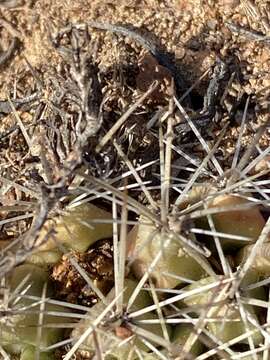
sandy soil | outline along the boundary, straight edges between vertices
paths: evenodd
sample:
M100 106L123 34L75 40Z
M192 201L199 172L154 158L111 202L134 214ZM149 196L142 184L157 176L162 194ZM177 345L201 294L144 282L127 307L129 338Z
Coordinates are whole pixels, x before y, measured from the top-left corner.
M185 86L178 96L192 85L191 100L185 111L195 116L203 108L203 100L216 63L220 58L226 66L226 75L222 81L217 98L218 109L206 135L207 141L212 144L224 123L229 123L228 131L220 146L219 155L226 169L226 161L234 151L245 104L248 98L247 128L243 141L250 144L258 127L268 120L270 79L269 75L270 57L270 29L269 14L270 6L268 1L235 0L211 1L158 1L154 0L128 1L43 0L38 1L4 0L0 2L1 19L0 24L2 56L16 37L17 45L6 61L2 61L0 77L0 157L1 197L2 205L12 205L18 200L22 202L33 199L41 180L55 182L61 175L61 167L70 154L74 141L74 128L77 118L75 105L71 106L68 99L58 100L62 89L73 87L70 64L52 44L55 34L67 25L93 20L114 24L131 25L139 29L159 45L162 51L167 51L176 67ZM151 160L151 154L158 150L158 143L144 128L157 109L166 109L169 97L168 85L173 78L169 69L160 65L140 44L129 37L106 31L90 29L87 47L98 70L104 104L104 125L99 136L104 135L115 122L156 78L164 83L162 88L154 94L141 110L132 116L118 134L125 145L131 161ZM95 158L95 175L114 172L113 166L122 171L108 144L102 160ZM8 99L19 99L31 96L38 92L37 99L17 109L15 117L10 110L3 113L3 105L8 106ZM184 138L179 135L175 142L197 156L201 157L201 148L192 137ZM1 238L11 238L25 231L31 222L24 222L14 229L6 223ZM56 118L53 106L58 106L59 111L67 112L68 119L66 124ZM269 129L260 139L261 148L269 147ZM93 140L85 154L88 159L98 139ZM56 130L48 129L52 124L61 133L59 138ZM13 189L8 181L14 181L19 185ZM3 212L1 218L11 215L7 212ZM64 38L62 45L68 44L69 40ZM62 146L54 144L62 141Z

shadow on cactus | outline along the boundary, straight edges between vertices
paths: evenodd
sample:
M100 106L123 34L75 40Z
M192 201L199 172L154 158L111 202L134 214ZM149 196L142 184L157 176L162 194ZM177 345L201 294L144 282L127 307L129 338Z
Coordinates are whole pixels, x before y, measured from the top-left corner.
M1 346L4 352L20 355L20 359L57 359L57 349L65 349L63 360L83 357L98 359L163 359L252 358L258 353L259 358L268 358L268 288L269 266L268 254L270 221L266 215L269 205L266 175L269 171L268 167L256 172L256 166L268 152L259 150L256 138L239 159L234 157L231 171L224 171L215 156L215 151L225 132L224 130L211 150L202 137L198 137L207 154L201 164L194 168L184 187L177 188L170 178L172 149L169 139L165 140L161 125L159 129L159 144L166 144L160 150L160 183L160 196L156 201L148 188L140 183L138 171L134 169L141 192L151 201L150 205L143 205L132 197L125 186L121 190L100 179L87 175L81 170L75 170L84 180L84 187L71 199L61 215L46 222L40 234L42 239L52 227L54 231L47 241L34 250L23 265L17 266L7 278L8 290L2 317L1 334ZM51 274L62 271L62 286L70 287L76 296L57 299L56 278ZM99 248L104 257L92 258L93 264L86 263L91 258L81 256L96 248L101 239L108 239L113 252ZM94 197L101 197L111 202L111 212L103 210L89 202L94 187ZM91 298L85 307L79 300L82 292ZM71 287L72 275L81 286L77 292ZM258 152L251 161L247 154L251 153L251 148L256 148ZM170 134L171 122L168 118L166 133ZM183 108L176 102L179 109L185 115ZM63 269L67 262L70 270ZM122 177L131 176L127 171Z

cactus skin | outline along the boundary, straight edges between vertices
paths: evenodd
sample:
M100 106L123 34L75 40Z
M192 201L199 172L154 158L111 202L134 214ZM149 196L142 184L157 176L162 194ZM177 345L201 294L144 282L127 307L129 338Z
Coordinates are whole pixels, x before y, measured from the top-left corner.
M206 328L216 337L221 341L225 343L245 333L246 333L246 327L243 321L242 321L239 309L234 302L227 303L215 306L216 310L211 313L213 317L217 317L221 319L216 322L208 322ZM181 302L183 306L198 306L198 305L207 307L214 302L220 289L213 289L211 290L188 297ZM183 290L189 291L198 288L216 281L213 277L208 277L185 287ZM254 345L259 345L263 340L262 334L257 331L254 325L250 325L250 330L255 330L252 337ZM244 305L246 313L258 323L258 320L255 312L253 306ZM222 323L224 318L233 320ZM241 343L248 344L248 340L244 339ZM201 310L197 311L193 312L199 316Z
M212 186L204 186L198 186L190 191L185 202L181 207L186 207L190 204L193 204L201 200L207 201L207 208L211 209L225 207L223 208L251 204L251 208L242 209L238 209L227 211L223 211L217 212L211 215L214 225L215 231L231 235L250 237L250 243L254 243L258 238L265 224L265 221L260 211L258 206L256 206L248 200L236 194L231 193L227 194L217 195L217 190ZM246 240L230 239L220 236L219 238L224 252L230 252L240 248L248 244ZM196 218L196 227L201 228L206 230L210 230L209 224L206 217ZM212 236L205 236L205 239L210 249L215 252L216 250ZM250 195L247 192L246 197ZM214 195L213 199L210 198Z
M258 275L259 275L266 278L270 276L270 242L263 244L257 252L257 254L251 266L251 270ZM247 245L238 252L236 257L236 261L237 265L244 263L252 251L254 245Z
M41 242L46 235L51 226L55 232L54 237L50 236L46 242L38 247L34 253L28 258L28 262L46 266L54 264L61 259L62 254L58 249L55 241L64 246L68 250L73 250L81 252L85 252L88 248L98 240L111 237L113 232L112 223L92 223L93 220L111 220L112 218L111 214L91 204L87 203L78 206L67 211L66 214L58 218L53 222L52 220L48 221L41 231L39 238Z
M163 247L163 252L161 257L151 274L151 276L154 280L157 287L166 288L174 288L184 282L179 278L177 279L163 274L166 272L188 279L194 280L198 280L206 276L206 273L202 267L190 256L185 252L178 240L172 238L170 243L165 249L163 245L170 236L165 233L163 234L157 230L153 224L147 224L148 221L141 216L139 225L135 226L128 235L129 242L134 244L129 248L133 247L132 252L138 252L132 266L132 270L137 278L141 278L147 270L152 261Z
M109 323L102 328L108 334L99 336L99 340L103 351L107 353L105 360L113 359L118 360L137 359L136 353L131 355L134 345L138 347L143 353L150 350L145 346L137 335L132 333L128 334L128 323L127 325L123 323L120 316L120 319L115 324L108 322ZM82 333L87 329L88 329L96 315L101 313L105 308L103 303L100 302L88 310L88 318L82 320L77 324L76 324L72 333L72 337L75 339L79 338ZM146 291L141 291L135 300L130 310L132 312L143 308L149 306L152 302L151 298ZM125 279L125 287L123 303L124 303L124 308L138 283L136 281L129 279ZM163 336L162 330L160 324L138 324L139 327L161 337ZM90 335L84 342L81 347L82 350L90 351L90 354L94 354L95 346L92 335ZM117 346L124 339L122 338L115 340L115 336L122 330L127 330L127 338L134 335L134 339L127 343L119 347ZM153 312L136 317L136 320L158 319L157 314ZM114 297L114 289L107 295L107 300L111 301ZM170 336L171 331L169 325L167 329Z
M190 324L178 324L174 329L173 333L172 342L175 348L173 354L173 355L178 356L179 356L182 350L181 348L185 343L189 336L192 332L194 327ZM202 353L203 349L203 345L197 340L194 344L191 349L191 355L195 357Z
M20 356L20 360L35 360L35 347L33 346L27 346L22 352ZM46 353L40 353L39 356L39 360L55 360L55 357L53 353L48 352Z
M16 310L16 315L10 318L11 324L4 324L1 328L0 344L11 354L19 354L26 350L26 354L31 353L31 346L35 348L37 341L37 330L39 319L40 304L34 305L38 300L21 297L12 310ZM48 273L44 269L32 264L24 264L15 268L11 275L10 282L10 288L13 292L26 276L30 276L23 288L26 288L30 283L31 285L24 295L30 296L41 297L45 282L48 282ZM42 328L40 340L40 348L47 347L54 344L58 341L62 340L64 332L64 328L53 327ZM60 316L44 314L43 320L43 324L58 324L70 322L68 315L68 309L58 305L46 303L44 311L49 311L67 313L67 316ZM49 283L48 290L45 297L52 296L53 292ZM51 358L46 356L52 356L44 353L44 360ZM34 311L28 313L27 310Z

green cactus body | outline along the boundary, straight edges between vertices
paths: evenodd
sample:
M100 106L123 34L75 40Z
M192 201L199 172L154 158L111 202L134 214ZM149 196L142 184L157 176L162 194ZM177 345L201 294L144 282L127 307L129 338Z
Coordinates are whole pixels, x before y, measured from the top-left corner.
M257 253L255 258L251 266L252 271L256 273L257 275L261 275L263 277L269 277L270 275L270 243L263 243L259 249L257 249ZM239 251L236 257L236 261L237 265L238 265L245 262L250 255L250 254L253 250L254 245L247 245Z
M45 267L52 266L56 264L61 259L62 255L61 251L57 249L51 249L53 250L36 251L30 255L26 261L26 263L34 264L38 266Z
M192 332L194 327L190 324L179 324L174 328L172 340L173 346L173 354L174 356L178 356L180 355L182 351L182 347ZM192 347L191 352L191 356L196 356L203 352L203 345L197 340Z
M129 242L133 244L132 247L136 257L133 263L132 269L136 277L140 278L148 270L149 265L162 249L162 254L157 264L151 274L151 276L154 280L157 287L168 288L173 288L184 282L181 278L196 280L200 279L206 276L205 270L198 264L196 260L186 253L178 240L172 238L168 246L164 248L164 245L169 238L170 235L158 231L153 224L147 224L147 220L141 216L139 225L135 226L129 234ZM166 275L165 273L170 273L176 277Z
M247 244L247 240L234 239L233 235L237 236L248 237L251 243L256 241L260 234L265 224L265 220L260 212L259 207L252 204L251 208L242 209L233 209L228 211L224 211L217 212L211 215L214 225L216 231L222 233L232 236L232 238L228 238L219 236L223 250L227 252L243 247ZM247 199L241 197L236 194L227 194L215 196L211 200L211 196L215 194L216 189L210 186L198 186L191 190L185 205L187 206L201 200L207 201L207 208L214 209L230 207L231 208L243 205L244 206L250 203ZM206 230L210 230L210 228L207 217L196 218L196 226ZM216 251L212 236L204 236L207 244L211 250Z
M214 304L221 289L215 288L214 289L196 294L185 298L182 302L182 306L194 306L194 314L201 315L201 309L213 309L210 316L216 320L207 323L206 328L216 337L221 341L225 343L241 335L245 334L247 330L246 325L241 318L240 311L236 304L234 302L228 303L229 302L222 303L222 299L218 299L221 303ZM213 277L208 277L185 287L183 290L188 291L198 288L216 281ZM252 337L255 346L259 344L263 339L262 335L254 326L249 323L249 330L254 330ZM253 307L244 305L246 314L258 323L258 320ZM248 339L246 338L241 342L246 344L248 343ZM200 308L196 311L196 306Z
M11 353L19 353L27 350L26 354L31 353L31 346L35 347L38 341L37 332L39 322L40 304L36 299L21 297L12 308L16 314L10 318L10 322L4 324L1 328L0 344ZM13 292L28 275L29 277L23 287L23 289L30 285L24 295L28 296L41 297L44 285L48 280L48 273L43 269L35 265L29 264L23 264L14 269L10 279L10 287ZM60 316L44 314L42 324L48 326L52 323L52 326L42 328L39 342L40 349L45 348L61 340L65 329L54 325L70 322L66 308L58 305L45 303L44 312L61 312L64 316ZM49 284L45 297L52 296L52 290ZM44 360L49 358L44 354ZM15 297L19 298L19 294Z
M21 353L20 360L35 360L35 355L36 357L35 351L35 347L33 346L26 346L24 350ZM39 355L39 360L55 360L55 358L54 354L49 352L43 353L41 352Z
M48 229L53 228L55 232L44 244L40 245L34 253L28 258L28 262L43 266L52 265L56 263L61 257L61 252L58 250L56 242L68 249L70 249L81 252L85 252L90 246L98 240L110 237L112 236L112 223L94 223L95 220L111 220L112 218L111 214L91 204L87 203L68 210L67 210L66 214L56 219L55 223L49 220L42 230L39 237L40 241L46 236Z
M137 359L137 355L134 350L134 345L143 353L149 351L148 347L146 347L140 339L140 337L130 331L128 325L125 325L121 320L117 320L114 324L109 322L100 328L104 333L99 335L99 340L102 348L106 355L105 359L114 359L118 360ZM88 318L79 322L75 327L72 333L72 337L76 339L88 328L94 320L97 314L99 314L105 309L105 305L101 301L90 309L89 308ZM146 291L141 291L138 295L131 308L130 312L144 308L152 304L152 300ZM125 279L125 289L123 302L125 307L137 284L136 281L129 279ZM137 326L154 334L163 337L162 329L160 324L138 324ZM95 345L92 334L90 335L81 346L81 349L94 353L95 351ZM152 312L138 316L133 324L140 320L158 319L157 313ZM107 296L107 300L112 301L114 297L114 288ZM129 338L127 337L132 337L131 341L126 342L120 346L118 345L124 340ZM122 338L116 338L120 332L124 334ZM170 336L170 328L167 326L168 332Z

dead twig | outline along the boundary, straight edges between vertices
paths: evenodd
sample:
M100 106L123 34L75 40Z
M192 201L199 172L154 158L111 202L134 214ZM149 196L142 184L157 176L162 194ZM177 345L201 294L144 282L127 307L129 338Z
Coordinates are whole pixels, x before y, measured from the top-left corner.
M244 37L249 40L253 41L257 41L265 43L268 46L270 46L270 37L265 35L262 33L254 30L248 29L242 26L228 22L224 24L233 32Z
M158 82L154 82L146 92L131 106L128 109L118 120L105 135L100 141L96 148L96 152L100 152L100 151L113 136L118 129L122 126L129 117L143 102L157 87L159 84Z
M21 43L21 33L17 30L16 30L12 24L3 18L1 18L0 21L0 26L4 27L10 35L14 36L13 37L7 50L3 52L0 56L0 66L2 66L6 64L11 58L15 52L20 47Z
M17 38L13 38L7 50L3 52L0 56L0 66L2 66L6 64L11 58L15 52L19 47L20 43L20 40Z
M59 31L52 41L55 45L59 43L59 39L65 34L72 31L73 27L79 30L85 30L89 27L94 29L106 31L113 33L122 35L127 37L135 41L139 44L145 49L149 51L156 59L159 64L167 68L171 73L175 83L177 90L182 92L186 90L186 85L180 71L174 63L170 55L165 49L165 52L157 42L152 39L151 33L146 34L142 33L141 29L129 24L116 24L104 23L92 20L85 23L81 23L71 24Z

